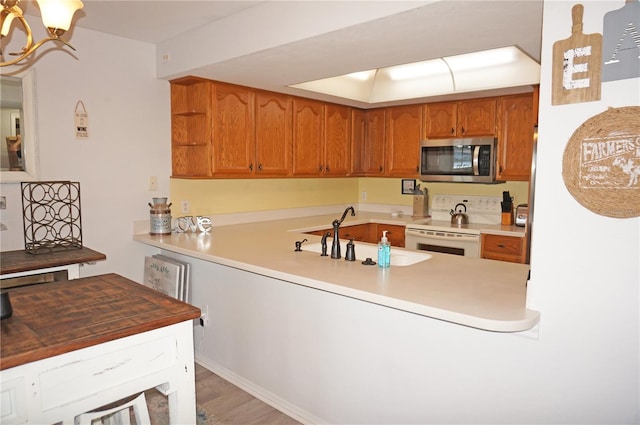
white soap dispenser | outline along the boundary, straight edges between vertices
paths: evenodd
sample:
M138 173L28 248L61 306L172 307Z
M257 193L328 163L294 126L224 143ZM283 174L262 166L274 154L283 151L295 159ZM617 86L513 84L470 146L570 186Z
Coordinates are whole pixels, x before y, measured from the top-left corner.
M378 266L382 268L386 268L390 267L390 250L391 248L386 235L387 231L385 230L381 239L378 245Z

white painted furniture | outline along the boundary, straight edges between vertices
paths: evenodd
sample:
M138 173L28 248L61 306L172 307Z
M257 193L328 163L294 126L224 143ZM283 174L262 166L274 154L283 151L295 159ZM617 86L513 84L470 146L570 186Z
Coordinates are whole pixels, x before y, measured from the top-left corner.
M155 386L168 396L170 424L196 424L193 340L193 319L200 317L200 310L115 274L110 274L68 281L11 289L13 316L2 320L2 338L0 368L1 414L0 421L3 425L32 424L46 425L61 422L65 425L74 425L74 417Z
M135 417L136 425L142 425L151 423L144 393L143 391L135 398L127 402L112 408L108 409L89 412L80 415L75 418L75 425L92 425L92 422L99 419L103 425L130 425L130 409L133 409Z

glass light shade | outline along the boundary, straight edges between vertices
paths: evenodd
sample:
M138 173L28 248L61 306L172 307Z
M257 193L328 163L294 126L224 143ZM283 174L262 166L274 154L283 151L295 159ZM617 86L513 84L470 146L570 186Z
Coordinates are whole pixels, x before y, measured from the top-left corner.
M37 0L41 12L43 24L48 28L59 29L66 31L70 28L72 18L75 12L83 7L82 1L78 0Z

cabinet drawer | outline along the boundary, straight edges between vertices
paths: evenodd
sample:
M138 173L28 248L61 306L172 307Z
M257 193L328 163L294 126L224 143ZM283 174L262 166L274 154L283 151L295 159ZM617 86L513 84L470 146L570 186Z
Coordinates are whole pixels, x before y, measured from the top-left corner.
M524 263L525 253L525 237L520 237L486 234L482 234L482 258L483 258Z

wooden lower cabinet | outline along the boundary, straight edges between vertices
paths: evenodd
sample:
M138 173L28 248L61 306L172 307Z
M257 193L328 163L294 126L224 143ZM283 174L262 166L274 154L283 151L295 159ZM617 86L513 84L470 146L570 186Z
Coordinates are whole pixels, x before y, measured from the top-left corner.
M367 223L358 225L346 226L341 226L339 232L340 239L345 241L352 239L355 241L375 244L379 242L382 236L382 231L387 230L387 238L392 246L400 247L404 247L405 239L404 234L405 226L401 225L394 225L375 223ZM328 232L331 232L331 241L333 237L333 228L319 230L306 233L321 236Z
M509 236L490 234L481 234L481 258L520 263L525 263L526 259L526 237Z

